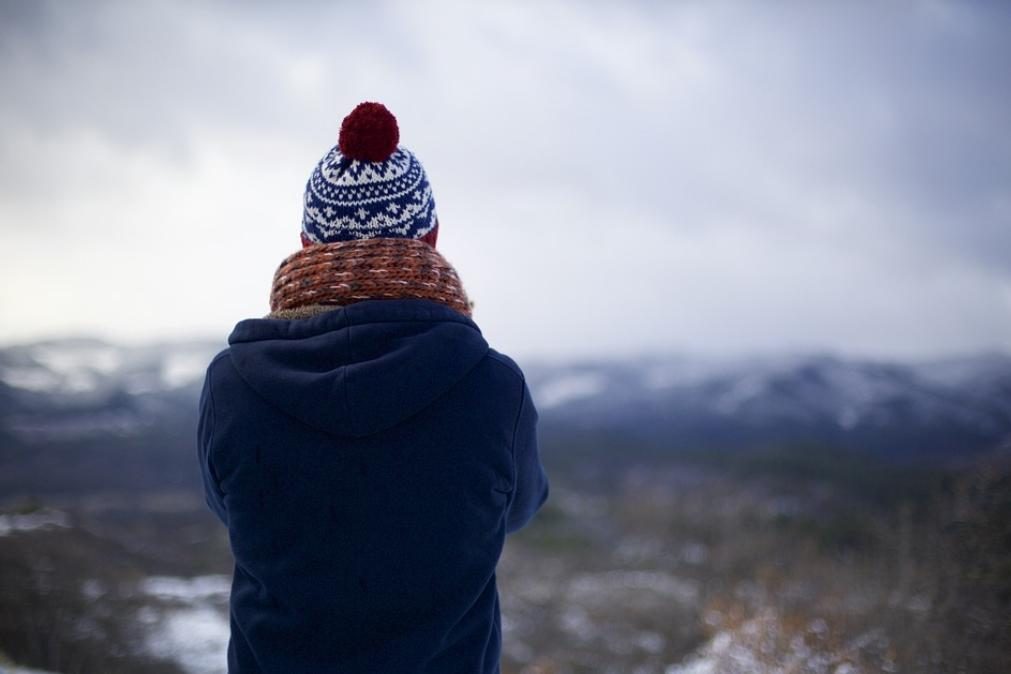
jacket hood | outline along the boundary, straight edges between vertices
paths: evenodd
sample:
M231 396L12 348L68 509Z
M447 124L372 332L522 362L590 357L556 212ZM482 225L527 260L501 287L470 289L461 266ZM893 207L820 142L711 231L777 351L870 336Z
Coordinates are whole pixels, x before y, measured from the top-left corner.
M464 377L487 354L489 347L474 320L438 302L418 299L387 299L356 302L306 319L251 318L238 322L228 338L230 358L242 379L270 404L311 427L336 435L362 437L386 430L423 410Z

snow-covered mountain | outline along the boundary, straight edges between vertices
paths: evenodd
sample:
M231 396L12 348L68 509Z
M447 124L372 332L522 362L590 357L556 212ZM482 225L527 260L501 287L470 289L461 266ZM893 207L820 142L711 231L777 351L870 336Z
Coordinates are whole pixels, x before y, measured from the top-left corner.
M896 363L822 355L726 359L671 357L561 364L539 363L527 368L536 403L551 426L595 432L604 431L671 444L720 446L795 440L811 440L905 452L936 450L962 452L991 447L1011 437L1011 355L982 354L925 362Z
M671 446L737 446L783 440L813 440L905 452L925 450L963 452L990 447L1011 437L1011 355L997 353L927 362L896 363L822 355L723 359L677 356L582 362L522 362L548 434L607 432L608 437L628 437ZM196 399L207 363L225 344L208 341L164 342L140 345L117 345L94 339L48 340L0 349L0 432L30 443L108 436L130 437L173 422L188 423L195 413Z
M201 378L211 357L226 345L215 342L197 341L161 342L133 346L112 344L92 337L43 341L0 349L0 381L12 388L67 399L101 396L116 387L129 394L141 394L168 390L188 385Z
M107 435L127 435L141 431L167 416L188 413L195 403L194 392L201 382L206 368L214 354L226 345L217 342L201 341L158 342L139 345L118 345L91 338L45 340L0 349L0 432L5 430L27 440L71 439Z

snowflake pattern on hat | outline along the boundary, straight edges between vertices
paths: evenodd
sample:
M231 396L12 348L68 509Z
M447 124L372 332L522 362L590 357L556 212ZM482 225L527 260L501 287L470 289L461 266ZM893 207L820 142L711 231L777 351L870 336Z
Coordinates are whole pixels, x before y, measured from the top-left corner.
M422 165L408 149L399 146L385 161L375 162L349 158L335 145L316 166L306 186L302 229L311 241L319 243L379 237L420 238L436 226L436 214L432 191Z

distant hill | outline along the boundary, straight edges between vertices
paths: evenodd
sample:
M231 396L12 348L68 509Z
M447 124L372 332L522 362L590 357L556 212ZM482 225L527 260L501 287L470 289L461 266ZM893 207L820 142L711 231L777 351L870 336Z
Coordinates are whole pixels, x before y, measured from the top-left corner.
M528 368L532 386L548 431L562 433L581 431L584 436L617 436L671 448L732 448L786 442L817 442L911 456L964 454L989 449L1011 438L1011 355L983 354L925 362L896 363L822 355L723 359L675 357L561 364L541 364Z
M522 362L542 417L541 435L546 454L577 445L592 444L612 452L641 446L663 451L749 448L779 443L813 442L887 453L898 458L950 458L987 450L1011 439L1011 355L982 354L930 362L894 363L820 355L767 358L706 359L679 356L560 363ZM225 344L205 341L160 342L135 346L119 345L92 339L64 339L0 348L0 496L22 491L73 492L92 489L191 488L198 484L193 454L197 398L207 363Z

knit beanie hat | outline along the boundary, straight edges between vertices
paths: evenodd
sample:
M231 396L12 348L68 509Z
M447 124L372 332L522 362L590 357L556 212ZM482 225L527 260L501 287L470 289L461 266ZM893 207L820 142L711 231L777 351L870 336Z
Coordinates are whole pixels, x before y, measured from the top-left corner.
M337 145L330 149L313 170L305 190L301 239L304 245L383 237L421 239L435 247L438 222L431 188L421 163L408 149L399 146L399 130L396 119L386 107L377 102L362 102L343 120Z

